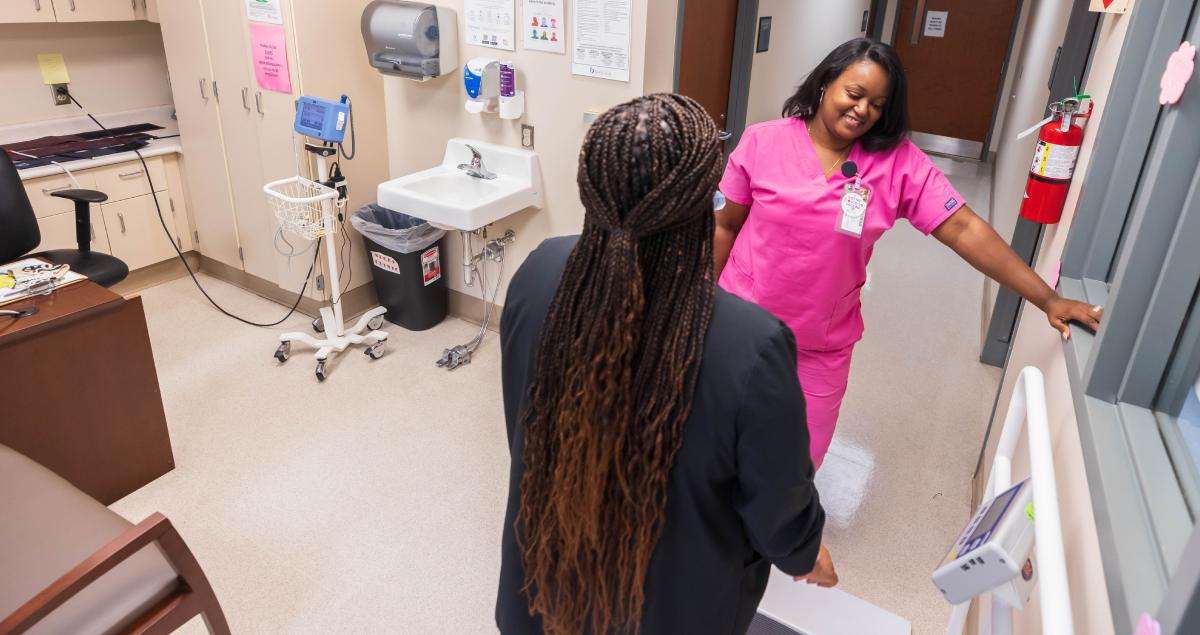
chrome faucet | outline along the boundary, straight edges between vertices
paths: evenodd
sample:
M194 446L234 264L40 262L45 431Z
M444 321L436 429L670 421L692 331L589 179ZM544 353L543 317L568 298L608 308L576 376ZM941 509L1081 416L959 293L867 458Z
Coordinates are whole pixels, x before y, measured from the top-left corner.
M490 180L497 178L497 174L486 169L483 164L481 153L475 148L468 144L463 144L471 151L472 155L470 164L463 163L458 165L458 169L466 171L472 177Z

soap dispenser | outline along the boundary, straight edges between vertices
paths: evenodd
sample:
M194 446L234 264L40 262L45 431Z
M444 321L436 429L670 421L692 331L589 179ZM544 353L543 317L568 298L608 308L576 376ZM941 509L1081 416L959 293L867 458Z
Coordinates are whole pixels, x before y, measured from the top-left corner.
M500 96L500 64L498 60L487 58L471 58L464 67L464 84L468 97L465 103L465 108L469 113L498 112L496 101Z
M499 116L503 119L517 119L521 117L524 111L524 92L516 89L516 79L515 64L510 61L502 61L499 68L500 85L499 102Z

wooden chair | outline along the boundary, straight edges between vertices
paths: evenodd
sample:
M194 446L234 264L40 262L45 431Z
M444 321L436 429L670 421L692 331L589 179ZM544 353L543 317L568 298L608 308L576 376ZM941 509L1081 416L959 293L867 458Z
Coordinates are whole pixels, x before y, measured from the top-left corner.
M228 635L230 631L217 599L202 570L181 536L164 515L156 513L134 526L47 469L0 444L0 573L0 635L55 633L96 633L155 634L172 632L199 614L213 635Z

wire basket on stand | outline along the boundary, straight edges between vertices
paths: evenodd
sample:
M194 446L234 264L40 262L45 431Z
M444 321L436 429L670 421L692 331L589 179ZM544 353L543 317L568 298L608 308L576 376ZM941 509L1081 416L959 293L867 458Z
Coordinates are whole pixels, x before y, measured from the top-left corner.
M320 183L297 176L268 183L264 188L276 217L283 229L311 240L335 233L336 227L331 218L324 210L324 202L339 196L337 191Z

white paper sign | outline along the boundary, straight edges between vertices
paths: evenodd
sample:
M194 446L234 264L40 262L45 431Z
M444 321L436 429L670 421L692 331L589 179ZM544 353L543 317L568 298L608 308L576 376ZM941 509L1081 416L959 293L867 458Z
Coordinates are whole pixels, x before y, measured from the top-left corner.
M522 32L523 47L527 50L533 50L565 54L566 27L564 16L564 0L523 0L522 23L518 27Z
M574 13L572 17L573 27L572 43L573 55L573 74L628 82L630 78L629 64L632 26L632 0L576 0Z
M943 38L945 37L946 25L948 15L948 11L927 11L924 32L924 36Z
M248 20L258 22L281 25L283 22L280 0L246 0Z
M464 11L466 18L466 35L468 44L504 50L515 50L514 31L515 15L514 0L464 0Z

